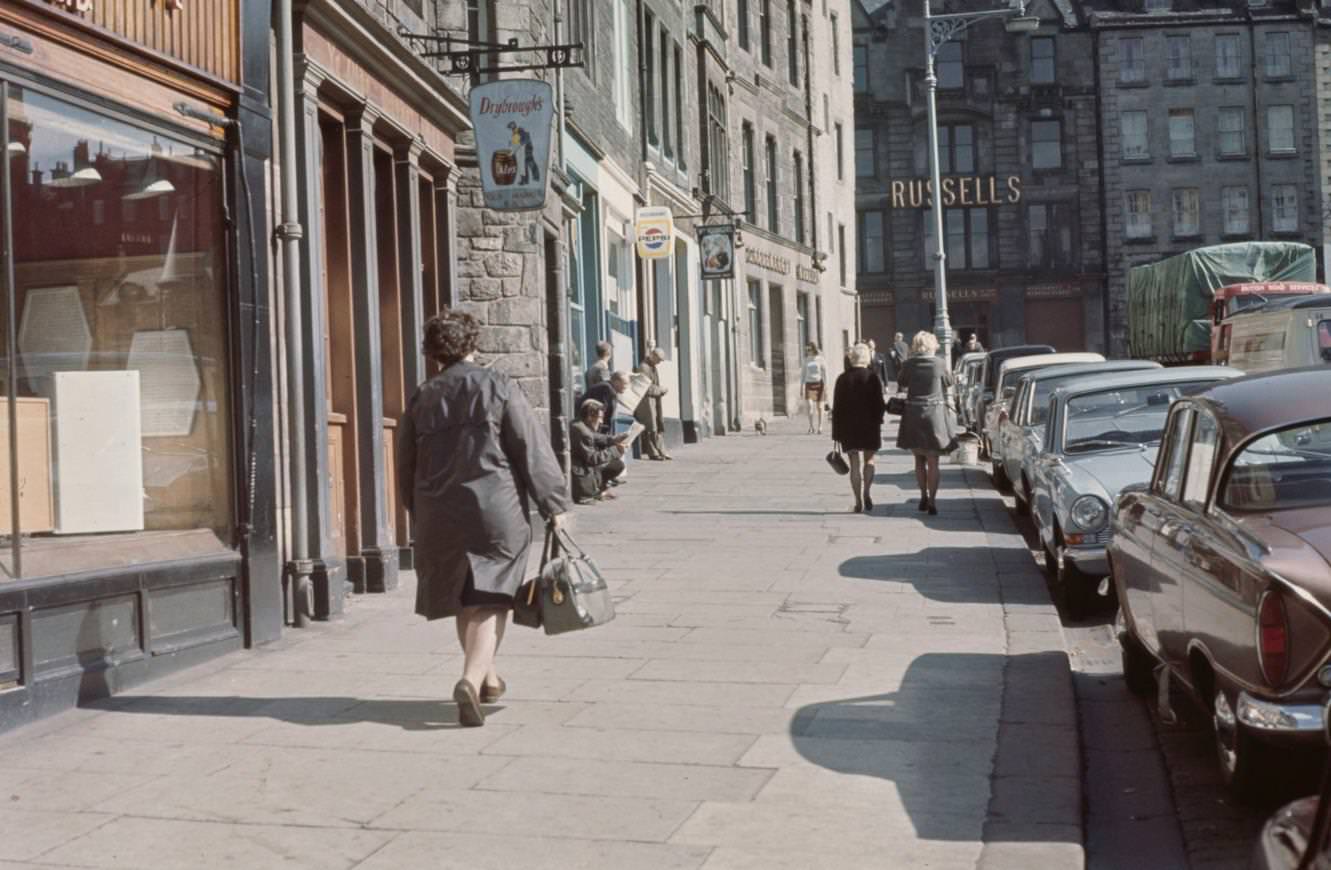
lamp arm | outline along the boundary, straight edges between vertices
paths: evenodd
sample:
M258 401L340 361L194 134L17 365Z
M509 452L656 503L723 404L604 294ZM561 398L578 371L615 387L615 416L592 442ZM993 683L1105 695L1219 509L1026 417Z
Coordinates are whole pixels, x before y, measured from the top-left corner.
M942 46L972 25L989 18L1010 16L1024 12L1024 5L1019 7L963 13L950 13L938 15L930 15L927 21L929 29L929 48L931 56L935 56Z

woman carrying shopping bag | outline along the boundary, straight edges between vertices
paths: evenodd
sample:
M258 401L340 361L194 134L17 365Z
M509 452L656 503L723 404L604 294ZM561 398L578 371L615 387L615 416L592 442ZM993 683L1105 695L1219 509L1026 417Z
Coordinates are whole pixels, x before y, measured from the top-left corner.
M469 313L446 310L425 324L423 352L440 365L443 371L417 389L399 425L398 486L416 529L417 613L430 620L456 616L458 637L464 653L463 673L453 692L463 726L484 725L483 703L496 702L506 689L493 664L517 590L523 581L531 539L528 517L531 504L556 528L569 507L562 474L547 435L534 416L520 387L505 375L474 363L480 324Z
M850 482L854 496L854 512L870 512L873 505L870 494L875 472L875 456L881 445L881 429L885 410L883 382L869 366L873 355L867 345L860 343L853 346L848 353L850 368L839 376L834 387L832 414L832 438L847 454L850 467Z

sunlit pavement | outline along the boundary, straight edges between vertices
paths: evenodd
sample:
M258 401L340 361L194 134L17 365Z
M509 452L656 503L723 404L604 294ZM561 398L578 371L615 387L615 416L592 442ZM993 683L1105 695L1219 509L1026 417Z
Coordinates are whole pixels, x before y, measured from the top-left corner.
M479 730L458 728L450 691L461 667L451 621L429 624L412 615L412 582L387 595L356 598L344 620L288 633L279 645L246 652L0 738L0 870L13 867L610 868L1075 868L1083 864L1083 813L1076 711L1063 631L1036 564L983 473L945 465L938 517L918 513L910 459L889 448L879 458L873 516L851 514L849 486L822 461L830 442L796 421L678 448L673 463L635 463L616 501L578 509L575 534L612 582L620 614L610 625L559 638L512 627L500 655L509 690Z

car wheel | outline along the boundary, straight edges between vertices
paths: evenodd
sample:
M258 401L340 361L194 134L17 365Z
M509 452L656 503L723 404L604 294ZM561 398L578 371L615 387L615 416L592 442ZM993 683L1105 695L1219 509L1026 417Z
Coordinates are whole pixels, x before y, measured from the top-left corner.
M1235 795L1244 800L1265 799L1281 767L1277 753L1272 748L1257 740L1238 722L1234 708L1225 690L1217 690L1212 701L1213 730L1217 755L1223 780Z
M1133 636L1126 629L1119 634L1122 666L1125 682L1130 692L1141 697L1150 697L1155 690L1155 672L1156 661L1137 638Z
M1067 616L1074 621L1084 620L1096 611L1098 602L1097 579L1078 570L1071 560L1067 558L1061 541L1056 540L1055 549L1052 555L1053 576ZM1051 557L1047 552L1046 559L1047 565Z
M995 487L1001 492L1008 492L1011 488L1011 483L1006 473L1005 466L1000 462L991 462L991 474Z

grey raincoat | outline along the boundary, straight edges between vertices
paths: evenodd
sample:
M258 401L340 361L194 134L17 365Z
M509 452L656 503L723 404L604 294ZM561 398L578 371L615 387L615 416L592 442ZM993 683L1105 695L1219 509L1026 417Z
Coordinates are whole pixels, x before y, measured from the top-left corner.
M399 426L398 469L399 490L414 521L418 582L416 612L430 620L456 615L469 573L477 591L514 595L524 578L531 539L528 517L532 501L544 518L569 510L563 477L547 435L540 426L519 386L505 375L464 361L456 363L416 389Z

